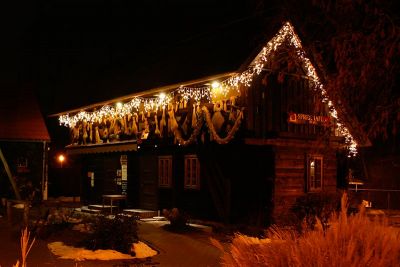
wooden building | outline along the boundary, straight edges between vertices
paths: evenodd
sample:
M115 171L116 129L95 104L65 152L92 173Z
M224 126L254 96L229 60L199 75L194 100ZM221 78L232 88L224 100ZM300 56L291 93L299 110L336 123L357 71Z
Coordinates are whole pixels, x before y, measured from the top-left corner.
M279 220L280 216L286 214L298 197L319 192L335 192L344 172L340 167L341 158L357 154L357 139L352 134L352 128L348 128L349 116L335 107L317 74L317 69L313 66L291 24L287 22L269 41L252 61L236 72L216 75L200 79L139 92L105 102L58 114L60 123L70 127L72 144L67 147L70 154L79 158L82 166L82 198L88 202L99 202L103 194L127 193L128 206L153 210L176 207L195 217L233 222L243 222L260 225Z
M35 198L36 200L47 199L47 183L48 145L51 140L37 102L32 92L28 89L23 89L9 88L2 91L0 99L0 198L16 199L20 198L25 199Z

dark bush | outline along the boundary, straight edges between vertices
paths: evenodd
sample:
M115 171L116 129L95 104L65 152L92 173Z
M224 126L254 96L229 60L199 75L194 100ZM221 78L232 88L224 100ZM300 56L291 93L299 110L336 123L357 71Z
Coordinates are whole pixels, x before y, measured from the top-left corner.
M291 210L296 216L298 221L294 223L298 226L304 226L309 229L313 230L318 218L321 222L323 227L326 227L330 216L331 216L332 212L339 210L340 206L340 194L336 193L310 193L298 198L297 199Z
M164 217L165 217L170 221L170 225L171 229L175 230L184 229L189 225L187 225L188 221L188 218L184 213L179 211L177 208L174 208L170 210L164 209L163 212Z
M92 224L93 231L88 236L82 243L85 247L92 250L103 249L111 249L119 251L123 253L132 253L131 248L132 244L138 241L137 229L137 223L135 218L121 215L117 215L113 219L103 216L99 216L95 218Z

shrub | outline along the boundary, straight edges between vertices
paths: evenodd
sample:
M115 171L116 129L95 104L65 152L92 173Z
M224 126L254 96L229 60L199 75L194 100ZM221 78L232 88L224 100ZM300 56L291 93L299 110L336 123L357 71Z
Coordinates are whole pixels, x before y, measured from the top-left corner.
M122 215L118 215L113 218L108 218L104 216L97 216L94 220L92 224L92 231L82 243L85 247L92 250L103 249L111 249L119 251L123 253L131 253L131 248L132 244L138 241L137 228L137 223L134 217L130 217Z
M183 229L187 227L188 219L186 215L178 210L178 208L174 208L170 210L164 209L163 210L163 214L170 222L170 227L175 230Z
M74 213L73 209L56 207L50 208L41 208L39 212L40 212L39 218L32 223L30 227L30 230L35 233L38 238L42 239L46 239L60 231L67 228L71 226L70 220L74 217Z
M303 229L313 229L318 220L321 222L323 227L325 228L332 213L338 211L340 207L340 194L315 193L307 194L304 196L297 198L295 203L291 209L292 212L296 215L296 219L293 223L297 226L303 227ZM296 229L301 231L301 228Z
M224 251L222 245L216 240L211 241L223 251L222 264L228 266L294 266L298 267L315 266L344 266L348 267L369 266L397 266L400 261L400 242L398 242L400 235L399 229L388 227L384 220L370 220L365 214L365 210L362 206L359 213L347 216L347 196L343 194L340 214L334 213L329 221L329 227L324 231L317 219L316 228L299 235L292 231L285 231L278 228L273 228L268 231L269 239L260 239L236 234L228 251Z

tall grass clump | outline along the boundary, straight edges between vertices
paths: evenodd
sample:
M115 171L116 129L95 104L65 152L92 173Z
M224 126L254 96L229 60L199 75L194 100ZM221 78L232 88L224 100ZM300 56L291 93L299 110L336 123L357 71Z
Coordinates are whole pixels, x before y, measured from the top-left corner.
M30 233L26 227L25 229L21 231L20 245L21 249L21 262L20 264L19 259L13 267L26 267L27 265L27 257L35 241L35 238L32 239L34 240L30 240Z
M366 266L399 266L400 260L400 230L389 226L385 220L370 220L365 213L365 208L361 207L359 213L352 215L347 215L347 195L344 194L341 201L341 209L339 213L332 214L327 228L323 228L319 221L314 229L298 234L293 231L286 231L274 226L268 232L268 238L260 239L237 234L233 240L228 251L224 251L222 258L222 266L302 266L306 267L313 266L357 267ZM211 241L223 251L223 247L215 240Z

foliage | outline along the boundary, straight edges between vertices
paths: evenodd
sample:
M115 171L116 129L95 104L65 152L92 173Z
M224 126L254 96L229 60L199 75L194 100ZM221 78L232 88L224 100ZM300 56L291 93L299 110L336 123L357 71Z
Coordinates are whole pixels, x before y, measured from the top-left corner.
M333 37L330 42L333 50L336 68L335 76L329 80L328 85L331 90L338 89L337 93L344 102L345 107L353 111L364 125L369 136L375 138L379 136L386 138L390 135L396 136L399 122L400 95L395 90L395 80L399 69L400 49L399 26L395 24L387 10L377 1L362 2L356 3L342 0L338 2L334 10L341 15L335 20L347 18L336 26L341 34ZM327 14L332 13L325 8Z
M303 222L303 228L308 229L313 229L318 219L324 227L326 226L330 217L332 213L338 210L340 206L340 197L338 194L316 193L311 194L307 194L297 199L291 210L296 216L297 220L294 224L300 226Z
M26 267L27 265L27 257L32 247L35 242L35 238L34 237L31 241L30 238L30 232L26 227L25 229L21 231L20 245L21 249L21 262L20 264L19 259L14 266L13 264L13 267Z
M339 112L346 116L346 121L359 136L362 130L373 140L383 140L394 139L399 136L400 113L400 94L398 90L398 75L400 68L400 31L398 15L395 11L397 5L396 1L382 1L378 0L364 1L342 0L335 1L329 0L314 0L307 4L302 1L284 0L284 5L287 17L293 19L296 28L302 35L307 51L312 52L313 59L324 79L324 83ZM356 118L361 124L360 129L354 124ZM355 119L351 115L346 114L355 114Z
M137 233L138 229L136 220L134 217L130 217L122 215L116 215L115 218L111 218L103 216L97 216L94 220L92 224L92 228L93 230L88 236L82 243L85 247L92 250L103 249L111 249L116 250L123 253L132 253L131 248L132 244L138 241L138 237Z
M184 213L179 211L178 208L174 208L170 210L164 209L163 210L163 214L170 222L170 227L174 230L178 230L183 229L187 227L188 219L188 217Z
M398 229L387 226L384 220L370 220L365 213L365 209L361 207L360 212L353 215L347 215L347 196L343 195L340 214L334 213L329 221L329 227L325 230L321 227L306 232L299 236L294 231L286 231L275 227L268 231L269 238L265 239L236 235L228 251L224 250L223 246L216 240L212 240L212 243L223 251L222 262L224 266L331 266L347 266L351 267L366 266L397 266L400 261L400 244L398 240L400 233Z
M20 193L22 199L28 201L32 204L37 204L41 201L40 200L41 197L39 188L33 185L32 181L25 179L27 178L22 177L18 177L17 182L18 189Z
M64 229L68 228L75 219L76 214L75 214L73 209L69 208L61 208L57 207L45 208L41 207L39 213L40 211L40 216L37 220L32 223L30 227L32 232L36 234L38 238L43 239L47 239L52 235Z

